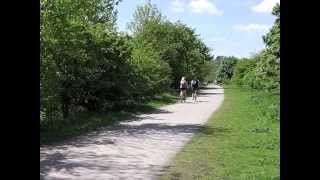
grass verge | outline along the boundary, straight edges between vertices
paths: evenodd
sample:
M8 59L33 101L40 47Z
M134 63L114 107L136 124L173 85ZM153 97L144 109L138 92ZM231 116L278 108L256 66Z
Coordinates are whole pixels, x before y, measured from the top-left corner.
M66 120L56 121L49 124L43 125L40 129L40 145L46 145L55 143L75 137L92 131L98 130L98 128L109 126L115 123L129 118L133 118L137 114L142 113L151 112L162 106L174 103L177 101L177 96L173 93L164 93L164 94L157 96L153 99L140 104L125 108L121 111L113 112L105 112L101 113L93 112L87 112L79 113L71 117Z
M193 137L189 143L178 153L176 157L171 163L167 171L160 179L163 180L192 180L196 179L211 180L267 180L280 179L280 137L279 106L279 95L271 95L263 92L238 88L232 88L232 86L225 87L225 99L222 105L216 113L211 117L206 125L197 133Z

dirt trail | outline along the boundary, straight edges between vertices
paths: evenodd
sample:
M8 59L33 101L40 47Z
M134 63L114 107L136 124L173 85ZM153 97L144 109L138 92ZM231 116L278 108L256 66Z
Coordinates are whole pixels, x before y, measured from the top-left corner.
M205 123L213 112L220 106L223 100L223 89L218 86L210 86L206 89L202 90L198 98L199 102L193 102L189 97L186 103L179 103L163 107L154 113L139 115L138 119L119 123L118 125L106 128L98 132L91 133L80 137L70 142L66 142L58 145L45 147L40 148L40 179L53 180L71 179L82 180L89 180L126 179L130 180L141 179L145 180L152 179L156 179L164 170L170 161L180 149L191 137L195 130Z

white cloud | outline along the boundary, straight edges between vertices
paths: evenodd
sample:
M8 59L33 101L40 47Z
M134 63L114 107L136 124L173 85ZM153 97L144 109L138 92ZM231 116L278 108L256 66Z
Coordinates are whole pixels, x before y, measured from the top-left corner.
M278 3L280 4L280 0L263 0L262 2L252 7L251 10L258 13L271 13L273 8L277 2Z
M235 29L239 31L243 31L247 32L252 31L265 31L269 29L269 26L268 25L260 24L252 24L244 25L240 24L242 25L235 25L234 28Z
M210 15L222 15L223 13L223 11L222 10L218 10L216 6L211 2L208 0L191 0L188 5L192 12L197 13L206 13Z
M186 4L180 0L175 0L173 1L172 1L170 5L170 9L174 12L183 12L185 10Z

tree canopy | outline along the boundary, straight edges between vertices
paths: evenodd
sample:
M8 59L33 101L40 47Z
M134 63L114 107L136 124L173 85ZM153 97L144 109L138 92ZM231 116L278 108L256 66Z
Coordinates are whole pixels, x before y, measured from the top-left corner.
M210 80L207 76L211 69L205 68L211 61L210 49L203 43L194 30L181 22L169 22L154 4L148 3L138 7L133 15L133 21L128 24L129 29L134 33L130 35L118 33L116 26L117 11L116 7L120 0L94 0L90 1L80 0L73 1L67 0L41 0L40 19L40 96L40 113L41 125L59 120L64 120L80 111L96 112L116 110L120 110L131 104L140 102L146 98L151 98L156 95L177 87L181 76L194 77Z

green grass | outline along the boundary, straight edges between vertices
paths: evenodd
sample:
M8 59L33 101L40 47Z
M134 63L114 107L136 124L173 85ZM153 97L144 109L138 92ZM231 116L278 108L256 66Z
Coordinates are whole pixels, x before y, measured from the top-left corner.
M175 103L178 101L178 93L174 92L169 92L171 93L164 93L160 95L158 95L152 99L145 102L141 104L135 105L127 109L127 111L134 113L143 113L150 112L159 108L163 106Z
M178 95L176 92L176 94L172 93L165 93L159 96L155 99L146 103L147 105L152 107L155 108L160 108L162 106L175 103L176 101L177 103L178 97L177 99Z
M123 107L123 111L98 113L96 112L89 113L89 112L78 113L67 119L62 121L56 121L42 125L40 129L40 144L51 144L55 143L75 137L89 132L94 131L101 127L109 126L117 122L132 118L137 114L142 113L151 112L162 106L174 103L178 100L177 95L173 93L164 93L151 100L149 100L141 104L136 104L136 105L124 108Z
M272 95L262 92L228 86L225 90L225 98L223 104L215 114L209 119L208 124L195 134L189 143L178 153L176 157L171 163L166 172L160 179L165 180L192 180L196 179L211 180L267 180L280 179L280 147L280 142L279 99L279 95Z

